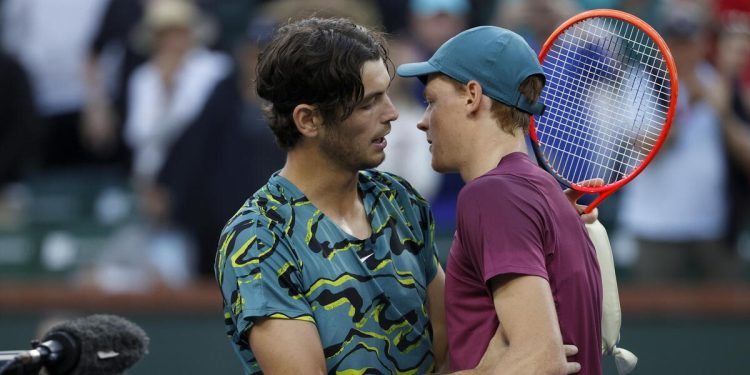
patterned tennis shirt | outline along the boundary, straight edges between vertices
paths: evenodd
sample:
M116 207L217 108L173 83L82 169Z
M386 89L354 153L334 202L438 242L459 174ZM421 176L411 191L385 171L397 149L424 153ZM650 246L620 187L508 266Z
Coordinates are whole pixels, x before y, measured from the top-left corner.
M236 353L241 359L245 372L251 374L261 373L260 367L246 339L256 317L303 320L315 324L319 333L329 373L374 374L421 374L433 371L434 359L431 351L432 331L427 312L427 286L436 274L438 262L434 246L434 222L427 202L404 179L374 170L360 171L358 184L372 229L371 238L360 240L343 231L317 208L289 181L277 173L243 205L223 230L214 269L223 295L225 325Z

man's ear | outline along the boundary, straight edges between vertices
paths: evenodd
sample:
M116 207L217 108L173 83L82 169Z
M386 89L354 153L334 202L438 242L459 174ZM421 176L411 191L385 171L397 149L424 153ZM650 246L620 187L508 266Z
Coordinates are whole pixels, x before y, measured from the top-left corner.
M304 137L316 137L322 123L322 119L319 112L315 106L307 104L298 104L293 111L293 119L298 130Z
M481 86L476 80L471 80L465 85L466 93L466 102L467 110L471 113L476 112L480 107L483 95L483 91Z

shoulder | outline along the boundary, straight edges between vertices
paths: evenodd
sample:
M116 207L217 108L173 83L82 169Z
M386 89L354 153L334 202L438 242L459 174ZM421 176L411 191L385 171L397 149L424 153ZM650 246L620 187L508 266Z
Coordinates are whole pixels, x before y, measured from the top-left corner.
M488 174L477 178L464 186L459 193L459 200L491 199L495 200L502 197L525 196L537 190L533 182L527 177L514 174Z
M457 211L459 215L475 215L479 213L483 216L487 215L491 216L502 215L508 217L514 216L513 212L527 215L532 212L542 213L549 206L548 197L557 194L562 195L559 186L551 176L537 173L527 174L505 173L501 174L490 174L482 176L465 185L459 193L457 201Z
M250 272L258 272L259 267L271 258L285 258L292 255L293 251L289 245L290 226L295 223L290 204L277 200L267 185L255 192L255 195L247 200L227 223L222 231L219 239L217 256L215 262L215 271L220 280L226 279L225 270L233 270L228 273L234 275L244 275Z
M428 205L427 200L405 179L389 172L380 171L375 169L368 169L360 172L361 179L370 184L372 189L377 191L389 193L390 194L402 198L406 198L421 204Z
M264 232L267 233L275 232L280 234L292 216L292 207L295 202L287 198L280 187L271 183L267 183L257 191L248 199L244 203L240 208L230 219L222 232L223 237L231 234L235 237L241 233L251 235Z

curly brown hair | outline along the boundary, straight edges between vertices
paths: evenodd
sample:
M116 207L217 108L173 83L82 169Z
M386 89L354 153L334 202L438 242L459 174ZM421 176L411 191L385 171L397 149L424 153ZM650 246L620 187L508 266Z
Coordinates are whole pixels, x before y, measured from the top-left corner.
M280 28L269 43L261 52L258 58L256 89L259 96L268 102L264 109L270 127L280 147L286 150L293 148L301 137L292 116L295 107L302 103L316 106L325 125L334 125L349 117L365 93L360 74L365 61L382 60L392 72L392 64L389 60L384 35L343 18L320 19L314 17L293 22Z

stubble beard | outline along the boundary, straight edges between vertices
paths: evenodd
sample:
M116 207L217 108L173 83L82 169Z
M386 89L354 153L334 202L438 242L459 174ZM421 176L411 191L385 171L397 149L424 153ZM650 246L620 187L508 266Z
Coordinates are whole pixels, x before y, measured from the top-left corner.
M353 171L357 171L374 168L383 163L384 157L376 162L367 160L364 153L352 144L351 137L349 137L338 129L334 130L329 129L326 135L320 142L319 147L322 154L333 163L343 169Z

